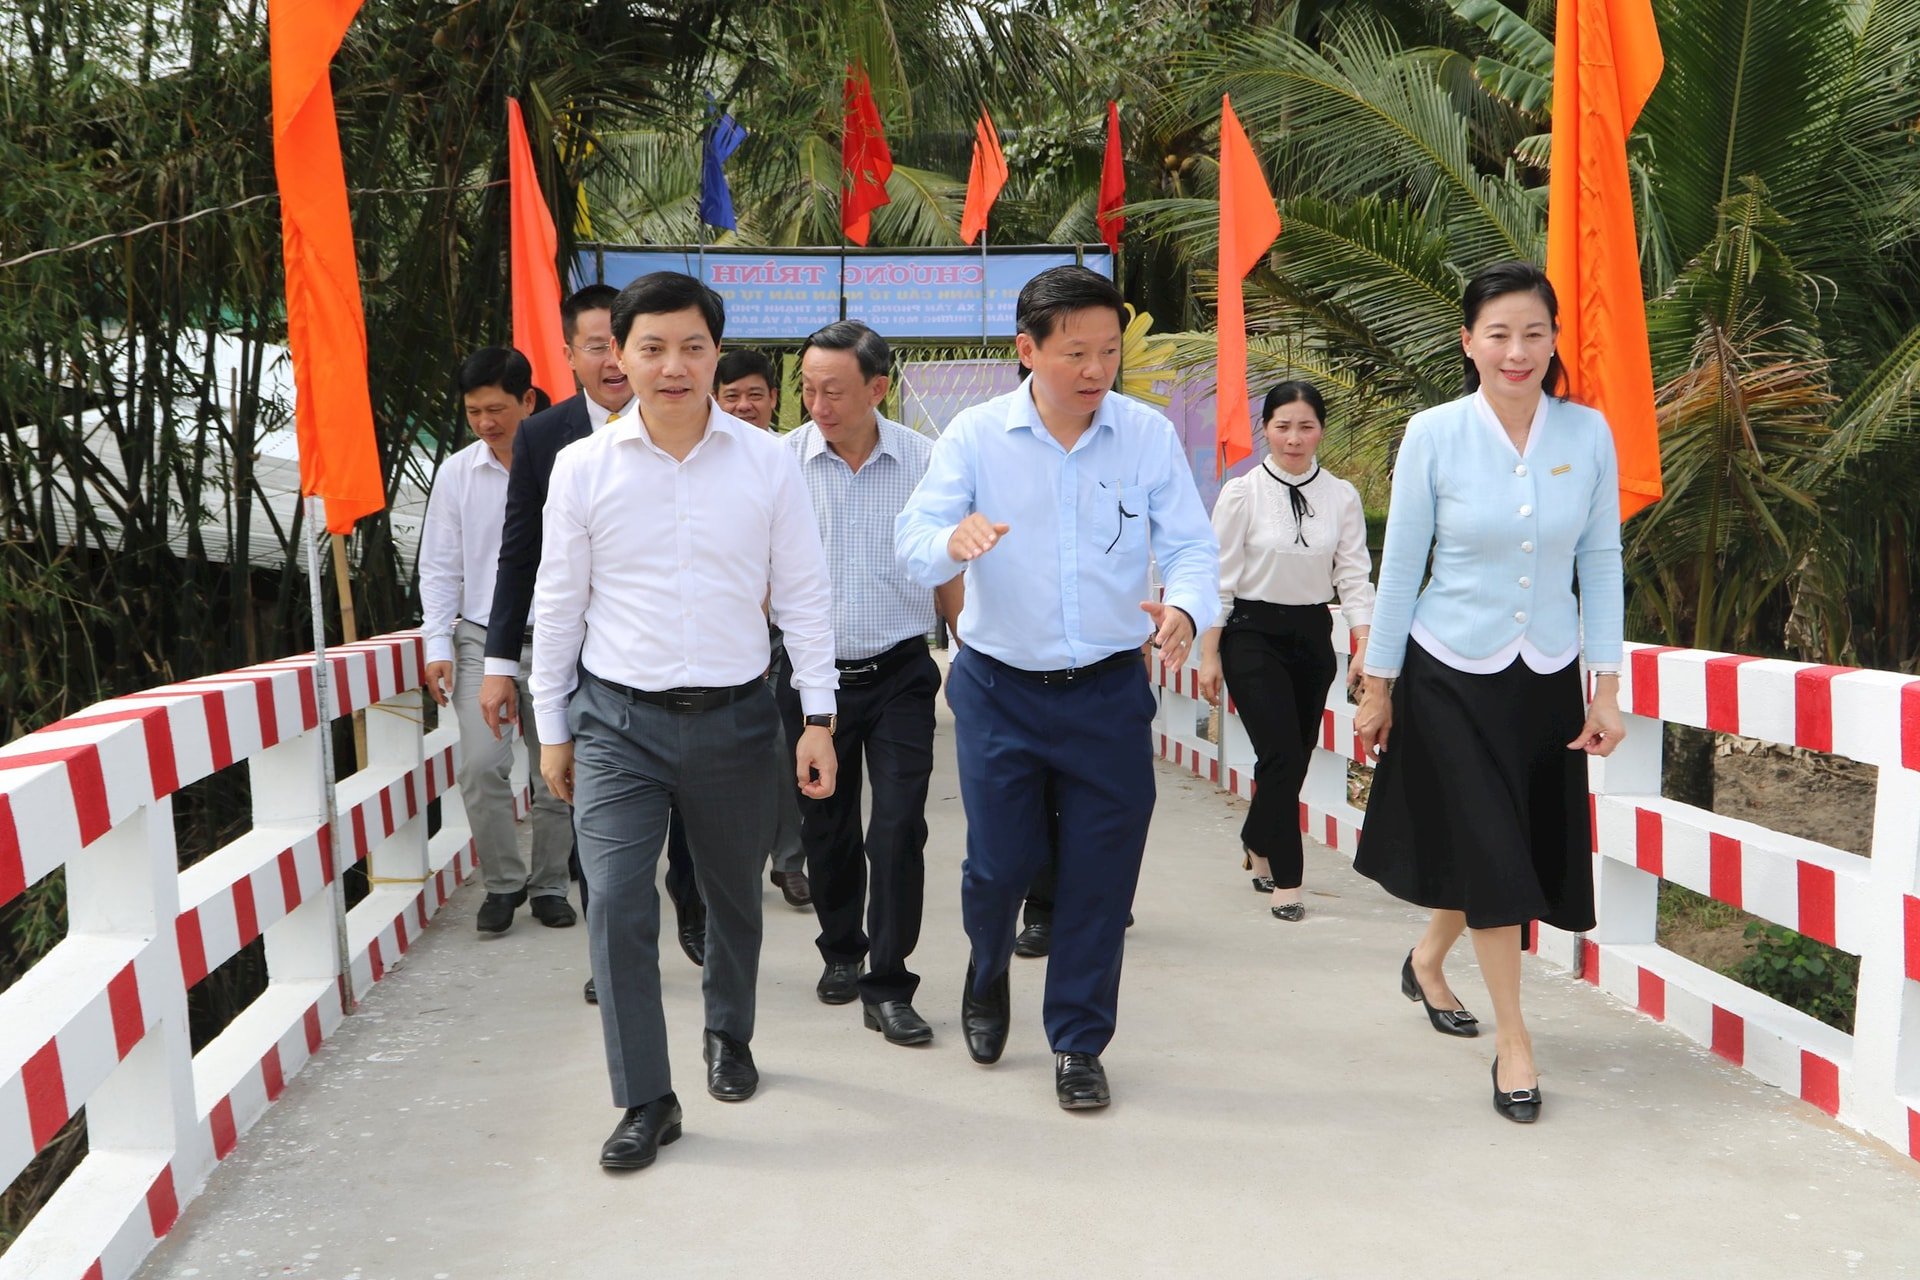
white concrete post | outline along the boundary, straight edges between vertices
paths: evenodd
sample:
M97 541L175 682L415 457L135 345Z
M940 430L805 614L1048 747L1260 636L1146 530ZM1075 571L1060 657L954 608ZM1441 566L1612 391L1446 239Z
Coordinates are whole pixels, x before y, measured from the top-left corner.
M421 691L416 687L372 706L366 716L369 770L375 777L396 776L418 769L423 757L423 716ZM429 873L424 775L417 784L418 810L413 817L398 823L392 836L373 845L369 858L369 875L377 880L423 880Z
M1852 1081L1859 1122L1870 1132L1904 1151L1913 1139L1907 1109L1920 1106L1920 983L1908 977L1906 897L1920 895L1920 773L1890 764L1880 769L1871 854L1869 928L1862 951L1855 1020Z
M328 727L322 726L260 752L249 761L254 828L282 827L291 831L324 831L327 808L322 790L321 751L328 740ZM265 929L265 951L270 983L334 978L342 971L337 924L342 888L338 875L323 890L304 893L300 906ZM337 866L343 851L335 849L333 855Z
M1660 878L1628 862L1595 853L1594 880L1598 923L1591 937L1597 942L1607 944L1650 944L1655 941ZM1626 739L1610 757L1589 760L1590 790L1597 796L1661 796L1664 738L1662 721L1625 713ZM1597 834L1610 839L1620 819L1602 816ZM1631 819L1627 819L1625 840L1632 840Z

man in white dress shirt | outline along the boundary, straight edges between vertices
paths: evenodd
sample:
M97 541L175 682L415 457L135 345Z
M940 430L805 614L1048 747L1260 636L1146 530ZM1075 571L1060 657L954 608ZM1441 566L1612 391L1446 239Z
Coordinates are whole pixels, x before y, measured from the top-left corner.
M765 674L770 656L762 604L768 599L783 624L806 722L794 752L794 779L810 798L831 795L837 770L832 735L836 685L829 577L806 491L792 453L767 433L723 412L710 400L725 312L719 296L690 276L659 271L622 290L612 309L612 333L637 404L602 430L561 450L550 479L534 605L532 701L542 743L541 770L556 795L573 802L582 869L589 883L589 942L614 1100L625 1112L600 1153L603 1168L644 1169L681 1131L682 1112L671 1085L658 965L659 903L654 874L671 806L683 820L709 919L703 984L708 1092L720 1101L744 1101L759 1084L750 1048L762 922L759 880L774 833L778 778L769 745L782 731Z
M453 705L460 728L463 755L458 784L475 841L486 894L475 921L480 932L501 933L510 927L516 908L530 899L534 917L550 927L572 926L577 918L567 899L572 832L567 808L536 774L532 779L532 865L521 854L515 828L511 736L496 735L487 725L480 704L485 648L515 435L534 404L529 360L509 347L487 347L473 353L463 364L458 379L468 424L479 439L440 465L429 500L418 561L429 692L442 707ZM540 742L531 719L523 723L530 764L537 766Z

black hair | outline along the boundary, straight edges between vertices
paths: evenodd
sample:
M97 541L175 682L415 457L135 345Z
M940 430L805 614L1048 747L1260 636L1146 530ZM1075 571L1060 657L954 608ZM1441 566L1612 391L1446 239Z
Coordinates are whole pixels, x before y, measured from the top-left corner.
M1470 280L1462 294L1463 326L1471 331L1484 304L1495 298L1518 293L1533 292L1544 303L1551 323L1558 331L1558 305L1556 293L1545 271L1533 263L1518 260L1497 263L1483 269ZM1568 379L1565 367L1556 348L1543 377L1542 386L1547 394L1564 399L1567 394ZM1479 373L1471 358L1463 355L1465 387L1468 394L1478 390L1481 384Z
M1259 419L1263 427L1277 410L1287 405L1303 401L1308 404L1323 427L1327 424L1328 416L1323 396L1317 387L1309 381L1296 379L1279 382L1266 394Z
M841 320L826 325L809 336L800 348L801 359L812 348L840 351L851 351L855 354L863 378L869 380L889 374L892 367L892 352L886 340L869 326L859 320Z
M468 356L460 367L457 378L458 386L462 396L490 387L498 387L517 400L524 397L532 385L532 370L529 360L515 349L499 346L491 346L478 349Z
M735 348L725 352L716 364L715 388L755 376L761 377L770 389L778 393L778 384L772 362L763 352L749 348Z
M671 314L690 309L701 311L712 340L717 344L724 334L724 302L716 292L694 277L679 272L661 271L641 276L621 290L613 303L611 321L615 346L624 347L633 323L637 316Z
M1071 312L1093 309L1110 309L1115 313L1123 333L1128 321L1124 300L1119 289L1111 280L1084 266L1064 265L1039 272L1021 289L1016 306L1016 329L1038 342L1044 342L1053 332L1063 317Z
M611 310L619 292L612 287L601 282L583 287L568 297L562 304L561 313L564 340L570 344L575 336L580 315L589 310Z

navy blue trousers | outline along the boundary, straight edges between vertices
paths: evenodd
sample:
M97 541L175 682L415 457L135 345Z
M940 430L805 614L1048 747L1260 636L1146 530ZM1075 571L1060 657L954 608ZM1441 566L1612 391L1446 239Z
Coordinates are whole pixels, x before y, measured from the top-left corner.
M1044 1019L1050 1047L1059 1052L1103 1052L1115 1031L1126 919L1134 895L1155 797L1150 725L1157 706L1142 663L1064 684L1047 685L963 647L953 659L946 690L954 714L961 793L968 824L966 857L962 870L962 906L979 990L984 992L1009 966L1022 901L1049 856L1047 790L1050 782L1059 817L1058 873L1053 912L1053 944L1046 970Z

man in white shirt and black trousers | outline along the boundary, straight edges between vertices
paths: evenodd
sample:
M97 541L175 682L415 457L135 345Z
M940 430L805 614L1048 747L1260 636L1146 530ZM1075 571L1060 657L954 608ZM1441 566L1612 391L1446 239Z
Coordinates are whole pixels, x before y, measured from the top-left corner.
M809 421L784 439L801 465L832 576L839 719L833 742L840 760L836 792L824 800L802 799L801 830L821 932L816 942L825 965L815 993L824 1004L863 1003L863 1023L896 1045L926 1044L933 1030L911 1005L920 979L906 965L919 937L924 897L925 806L933 762L935 701L942 679L926 643L936 619L936 594L947 618L958 618L964 579L960 577L933 591L915 582L894 553L893 525L927 468L933 442L877 412L889 386L892 352L882 336L856 319L829 324L807 338L800 351L801 388ZM871 813L862 832L862 757L871 785ZM797 726L801 708L790 687L781 687L783 710Z
M582 869L589 884L589 943L615 1105L626 1109L599 1158L606 1169L644 1169L681 1133L682 1113L671 1083L658 964L659 899L654 876L671 806L685 824L695 872L708 912L704 995L707 1091L719 1101L744 1101L756 1091L759 1077L750 1051L762 926L760 877L774 833L778 775L769 745L782 731L765 673L770 659L762 604L769 599L783 625L806 721L794 751L794 778L811 799L832 795L837 772L832 735L836 680L827 567L797 464L780 441L720 410L710 399L725 317L720 296L688 275L659 271L627 285L611 307L612 335L637 403L601 431L562 450L551 471L535 596L532 701L542 742L541 771L555 794L572 801Z
M577 918L567 899L572 831L567 808L537 775L539 744L531 719L523 723L533 776L531 864L521 855L515 826L511 738L494 733L484 720L480 704L485 648L515 439L534 402L530 361L516 350L498 346L479 349L465 360L457 376L467 422L478 439L440 464L429 499L418 561L428 692L441 707L452 706L459 721L462 753L459 783L487 894L475 918L478 931L499 934L510 927L516 907L530 898L534 917L549 927L571 927Z

